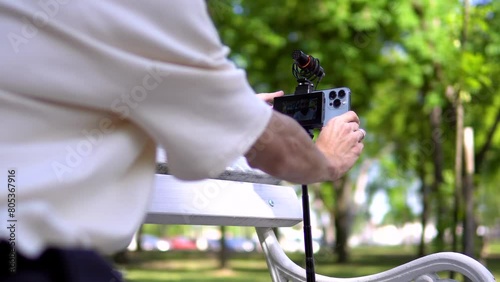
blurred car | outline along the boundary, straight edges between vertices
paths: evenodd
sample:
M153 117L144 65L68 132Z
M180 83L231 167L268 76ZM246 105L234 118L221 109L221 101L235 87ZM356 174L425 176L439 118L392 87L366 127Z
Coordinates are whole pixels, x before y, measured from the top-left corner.
M251 252L255 250L255 246L254 242L248 239L244 238L230 238L225 241L227 247L230 251L239 252Z
M167 251L171 249L170 244L167 240L159 238L153 235L147 234L142 234L141 237L141 249L147 251L156 251L154 250L163 251ZM134 236L134 237L129 245L127 249L131 251L133 251L137 250L137 244L138 244L136 236Z
M167 241L169 240L162 239L152 235L147 234L143 234L141 237L141 246L143 250L151 251L152 250L167 251L171 249L171 244Z
M175 237L171 239L170 240L170 245L172 250L198 250L196 243L196 241L186 237L180 236L179 237Z
M256 247L255 243L251 240L241 237L235 237L233 238L226 238L225 241L226 250L234 252L250 252L255 251ZM197 244L200 250L205 251L205 250L212 251L220 251L220 240L211 239L205 240L207 239L202 239L198 240Z

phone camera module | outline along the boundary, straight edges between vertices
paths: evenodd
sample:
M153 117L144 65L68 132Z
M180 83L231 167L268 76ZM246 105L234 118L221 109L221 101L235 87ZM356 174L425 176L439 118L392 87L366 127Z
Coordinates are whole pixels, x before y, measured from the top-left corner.
M338 108L340 107L342 103L340 99L335 99L333 103L334 108Z

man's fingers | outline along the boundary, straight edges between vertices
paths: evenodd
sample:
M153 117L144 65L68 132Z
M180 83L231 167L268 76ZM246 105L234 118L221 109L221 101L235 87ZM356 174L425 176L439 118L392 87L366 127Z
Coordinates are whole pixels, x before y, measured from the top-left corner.
M349 111L339 116L337 116L329 120L327 124L324 126L330 126L336 123L355 123L359 125L361 123L360 122L359 118L356 113L352 111Z
M354 154L359 157L361 154L363 150L364 146L364 144L360 142L356 144L353 148L353 150L352 148Z
M355 122L350 122L349 124L351 125L352 131L358 131L359 129L359 124Z
M359 131L361 134L361 138L360 136L359 142L360 142L364 139L366 135L366 131L365 130L360 128Z
M353 111L349 111L343 114L338 117L339 118L345 122L354 122L358 124L360 123L360 121L358 115Z
M279 97L284 95L284 92L280 90L280 91L273 92L269 93L261 93L257 94L258 97L264 101L268 103L270 103L272 102L274 98Z

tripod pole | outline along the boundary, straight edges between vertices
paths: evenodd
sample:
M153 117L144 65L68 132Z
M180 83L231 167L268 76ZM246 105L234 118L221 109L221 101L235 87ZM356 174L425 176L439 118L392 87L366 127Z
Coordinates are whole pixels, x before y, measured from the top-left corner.
M311 227L310 218L310 212L308 192L308 185L302 185L302 199L303 221L303 226L305 247L306 265L306 278L307 282L315 282L315 271L313 254L312 239Z
M302 199L303 221L304 242L305 246L306 269L306 282L315 282L315 271L313 254L312 239L311 227L310 218L310 212L308 192L308 186L304 184L302 186ZM314 85L308 80L304 78L297 79L298 85L295 90L295 94L305 94L310 93L314 90ZM304 128L312 140L314 136L313 130L308 128Z

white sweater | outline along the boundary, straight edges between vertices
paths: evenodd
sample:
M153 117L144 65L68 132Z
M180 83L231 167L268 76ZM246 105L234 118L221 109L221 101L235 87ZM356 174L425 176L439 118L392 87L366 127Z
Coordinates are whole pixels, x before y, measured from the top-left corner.
M44 0L40 1L0 1L0 33L4 38L0 45L0 173L3 183L0 192L0 225L15 224L15 231L0 227L0 239L7 240L13 236L16 249L26 256L36 257L48 246L75 248L91 248L103 253L114 252L126 246L143 219L151 192L155 170L155 146L166 148L170 172L181 179L200 179L218 175L229 164L247 151L264 130L271 116L271 108L257 98L248 83L244 71L238 69L227 59L228 49L222 44L206 10L204 1L82 1ZM15 187L10 193L7 189L8 170L15 170ZM15 197L15 213L8 213L8 200Z

